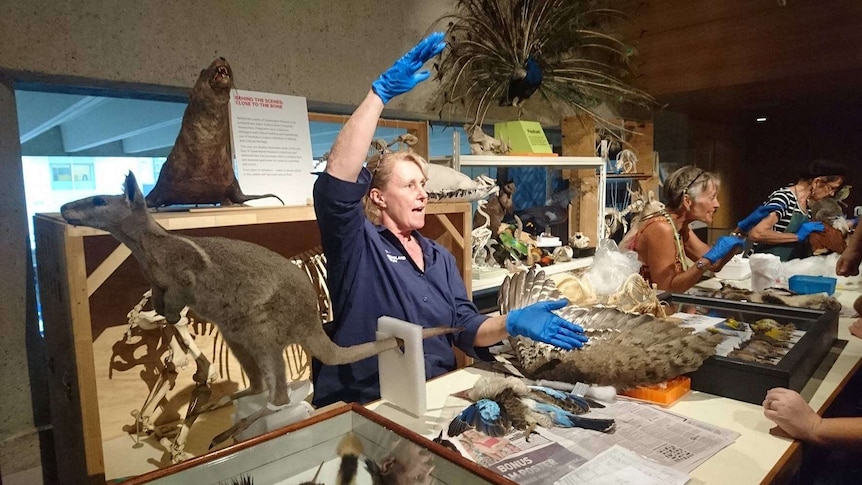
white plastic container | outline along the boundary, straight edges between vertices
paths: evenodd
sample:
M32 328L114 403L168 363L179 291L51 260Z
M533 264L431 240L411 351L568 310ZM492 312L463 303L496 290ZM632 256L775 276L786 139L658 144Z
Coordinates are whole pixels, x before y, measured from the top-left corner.
M741 254L736 254L719 272L715 273L716 277L723 280L742 280L747 278L752 275L748 259L743 258Z

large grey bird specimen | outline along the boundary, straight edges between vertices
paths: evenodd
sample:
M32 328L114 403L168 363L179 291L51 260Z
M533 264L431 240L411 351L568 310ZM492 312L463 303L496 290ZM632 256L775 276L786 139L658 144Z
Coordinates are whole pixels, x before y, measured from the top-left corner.
M255 420L284 408L290 401L282 350L289 344L298 343L309 354L329 365L351 363L397 347L398 343L395 337L342 348L332 342L322 328L316 292L305 272L279 254L252 243L216 237L186 237L169 233L156 222L148 211L134 175L130 172L126 177L124 194L93 196L63 205L60 213L69 224L89 226L107 231L130 248L152 286L152 307L172 325L180 320L182 311L186 306L197 316L216 325L249 378L250 387L231 396L236 398L268 391L268 406L241 420L233 427L215 438L212 446L248 428ZM423 329L423 337L428 337L455 332L451 327ZM192 415L198 410L190 409L187 414Z
M522 337L510 338L512 346L525 375L530 378L575 383L580 382L604 386L614 386L618 391L638 386L656 384L699 368L704 360L715 353L715 347L724 339L720 334L692 333L692 329L680 326L672 320L659 319L649 314L631 314L609 307L580 308L570 305L556 312L561 316L581 325L591 340L581 349L567 351ZM563 298L552 281L541 272L530 270L505 278L499 294L500 312L504 314L539 301Z

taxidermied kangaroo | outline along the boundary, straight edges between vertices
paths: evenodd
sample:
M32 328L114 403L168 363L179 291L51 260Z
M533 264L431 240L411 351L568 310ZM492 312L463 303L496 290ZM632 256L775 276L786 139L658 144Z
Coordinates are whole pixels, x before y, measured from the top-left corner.
M323 329L317 305L317 296L309 278L302 270L277 253L252 243L217 237L187 237L168 233L151 216L133 173L128 172L123 195L92 196L61 206L62 217L71 224L89 226L107 231L130 248L152 286L152 307L172 325L180 321L180 311L187 306L198 316L216 325L249 378L250 388L234 394L232 399L268 390L268 405L216 438L215 444L244 430L256 419L276 411L290 402L282 350L289 344L298 343L311 355L328 365L351 363L397 347L398 343L395 337L342 348L332 342ZM423 329L424 338L458 331L449 327Z

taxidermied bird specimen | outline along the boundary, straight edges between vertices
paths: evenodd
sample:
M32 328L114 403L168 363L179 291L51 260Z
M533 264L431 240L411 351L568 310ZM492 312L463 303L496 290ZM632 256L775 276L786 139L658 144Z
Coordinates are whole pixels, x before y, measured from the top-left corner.
M837 313L841 311L842 305L836 298L820 293L799 295L787 289L774 287L767 288L760 292L744 289L722 282L720 289L713 292L710 296L723 299L741 301L746 301L754 303L765 303L817 310L831 310Z
M505 378L494 376L481 378L464 396L474 402L453 419L447 431L450 436L454 437L469 429L475 429L489 436L501 437L513 428L524 431L529 435L536 426L550 427L577 427L604 432L612 432L615 426L614 420L589 418L578 415L589 411L589 404L581 397L576 395L538 386L529 386L514 377Z
M441 83L437 103L441 111L463 108L480 125L493 101L500 105L521 107L525 101L538 92L558 111L568 110L574 113L585 113L595 120L599 127L619 128L598 114L595 109L602 102L612 105L634 104L648 107L656 105L654 98L629 84L633 75L630 63L636 51L620 39L623 28L630 27L629 16L619 8L620 1L524 0L457 0L455 13L443 17L438 21L447 23L447 41L449 48L443 52L436 77Z
M510 337L513 349L525 376L529 378L565 382L574 384L580 382L602 386L614 386L618 391L639 386L653 385L695 370L701 366L704 360L715 353L715 347L725 338L720 335L693 332L691 328L683 327L671 320L657 318L650 314L627 313L611 307L580 308L570 305L556 311L561 316L583 327L590 340L580 349L567 351L522 337ZM539 301L555 300L562 297L552 281L541 272L531 270L506 277L499 293L500 313L505 313Z

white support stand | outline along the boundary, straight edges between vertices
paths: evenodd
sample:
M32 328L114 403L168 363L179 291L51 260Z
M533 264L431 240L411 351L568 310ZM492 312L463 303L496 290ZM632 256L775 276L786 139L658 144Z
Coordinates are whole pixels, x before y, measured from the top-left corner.
M419 417L425 414L427 407L425 376L425 365L421 326L386 316L378 318L377 340L394 336L404 341L404 350L397 348L382 353L378 355L381 397L415 417Z

